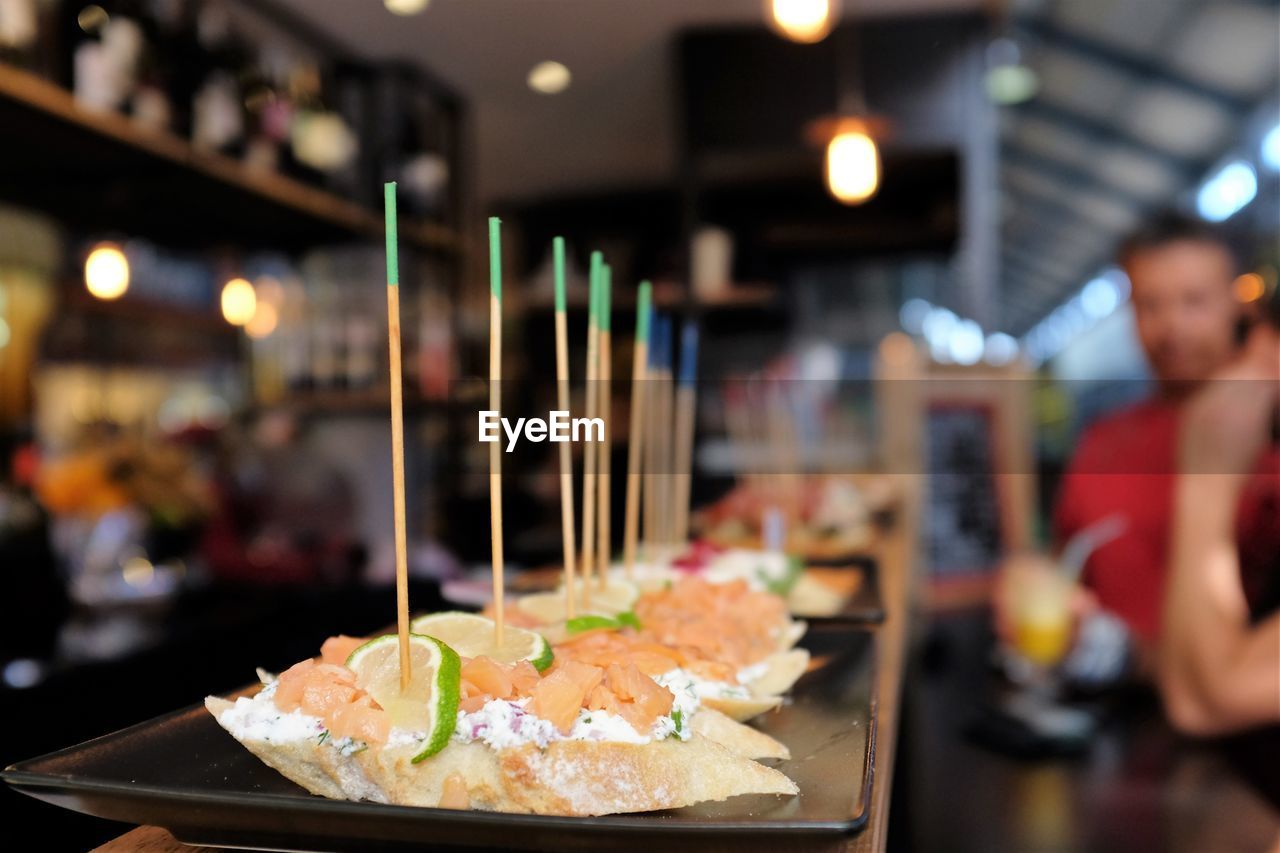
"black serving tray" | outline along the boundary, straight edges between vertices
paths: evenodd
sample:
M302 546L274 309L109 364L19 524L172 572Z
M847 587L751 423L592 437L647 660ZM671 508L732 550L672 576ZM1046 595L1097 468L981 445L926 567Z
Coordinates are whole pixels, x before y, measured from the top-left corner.
M816 616L796 612L794 616L812 623L833 622L856 624L878 624L884 620L885 612L879 586L878 562L872 557L861 555L851 555L836 559L806 562L806 568L822 572L835 571L861 574L858 587L837 612L829 615Z
M203 706L195 706L5 769L3 779L24 794L82 813L129 823L164 826L184 843L291 851L404 850L430 845L468 845L536 849L615 849L660 844L665 848L775 849L781 843L827 846L864 826L873 776L875 745L875 634L852 625L828 622L812 625L802 644L813 653L814 668L800 679L784 707L755 721L759 728L789 745L793 758L775 765L798 783L799 797L748 796L665 812L583 818L458 811L330 800L309 794L260 762L218 726Z

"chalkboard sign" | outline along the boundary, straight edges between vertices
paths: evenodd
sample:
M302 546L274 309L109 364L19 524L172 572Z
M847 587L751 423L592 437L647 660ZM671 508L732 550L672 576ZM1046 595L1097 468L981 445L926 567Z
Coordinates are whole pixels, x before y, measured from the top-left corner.
M992 406L981 403L935 402L926 407L923 435L924 460L927 472L922 528L926 561L930 574L939 580L985 574L1001 560L1006 548L1005 512L1000 493L996 411Z

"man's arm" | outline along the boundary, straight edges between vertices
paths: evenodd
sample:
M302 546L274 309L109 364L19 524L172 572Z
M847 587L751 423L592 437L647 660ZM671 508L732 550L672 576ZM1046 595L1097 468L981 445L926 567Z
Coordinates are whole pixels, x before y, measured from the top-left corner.
M1280 612L1252 626L1242 587L1234 532L1235 512L1247 474L1267 441L1271 415L1280 395L1274 334L1252 344L1241 366L1213 384L1188 406L1181 436L1179 480L1176 488L1168 584L1165 599L1157 679L1171 722L1190 735L1216 735L1280 720Z
M1280 612L1251 628L1240 579L1237 551L1233 533L1234 511L1240 490L1230 475L1205 474L1181 477L1176 491L1170 580L1166 595L1158 680L1169 717L1177 728L1192 735L1214 735L1280 720Z

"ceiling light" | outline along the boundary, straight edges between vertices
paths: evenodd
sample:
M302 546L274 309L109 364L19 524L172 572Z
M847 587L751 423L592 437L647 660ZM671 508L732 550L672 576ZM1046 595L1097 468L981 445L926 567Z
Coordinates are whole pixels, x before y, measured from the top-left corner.
M416 14L421 12L429 5L429 0L384 0L384 5L389 12L398 15L407 16Z
M238 326L244 326L254 319L257 308L257 301L256 294L251 284L243 278L236 278L227 282L224 286L221 293L221 312L228 323Z
M1021 50L1014 40L1007 38L998 38L989 45L986 52L988 69L984 78L984 84L989 100L1000 105L1013 105L1027 101L1035 95L1039 87L1039 76L1022 62Z
M996 332L987 336L984 346L983 359L990 364L997 366L1008 364L1018 356L1019 346L1017 340L1007 333L1001 332Z
M907 332L911 334L920 334L923 330L923 324L933 306L925 300L920 298L907 299L900 309L899 314L900 325Z
M1039 76L1031 69L1024 65L1001 65L987 70L985 78L985 86L988 97L994 103L1004 106L1016 105L1030 100L1039 89Z
M1082 306L1087 315L1095 319L1100 319L1110 314L1119 304L1121 295L1115 283L1104 277L1099 277L1090 281L1082 290L1080 296Z
M85 262L84 272L86 287L90 294L102 300L115 300L126 292L130 279L130 271L127 258L117 245L110 243L101 243L90 252Z
M849 206L867 202L878 191L881 178L881 163L877 141L888 135L889 127L887 120L874 116L843 113L814 119L806 128L805 135L811 144L824 146L825 150L824 171L827 190L838 201Z
M1223 167L1203 184L1197 196L1197 210L1204 219L1213 222L1223 222L1248 205L1257 194L1257 175L1253 166L1242 160L1237 160Z
M951 360L962 365L972 365L977 363L982 357L985 345L985 338L981 328L974 320L964 319L955 324L949 335L947 346Z
M545 61L537 64L529 72L527 78L527 85L535 91L545 94L558 94L568 88L572 80L572 76L568 68L561 63L554 61Z
M819 42L831 32L838 16L837 0L767 0L767 19L774 30L784 37L792 41L806 44Z
M927 313L922 322L922 331L924 336L931 345L941 345L947 340L958 319L954 313L944 308L933 308Z
M1262 144L1262 160L1272 171L1280 171L1280 125L1277 125L1265 135Z
M870 199L878 189L880 177L880 161L877 147L870 135L864 131L855 129L838 133L828 144L826 158L826 181L829 192L839 201L845 204L860 204Z

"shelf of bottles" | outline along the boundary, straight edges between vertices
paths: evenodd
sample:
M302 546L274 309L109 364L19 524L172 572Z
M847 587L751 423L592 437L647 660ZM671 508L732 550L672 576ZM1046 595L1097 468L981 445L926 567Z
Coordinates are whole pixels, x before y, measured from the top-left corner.
M318 243L341 235L372 236L381 229L379 189L383 180L399 180L406 220L400 231L409 244L436 251L458 251L461 198L457 178L464 108L454 95L421 71L398 65L370 63L349 55L285 13L247 0L2 0L0 12L0 100L7 120L44 127L70 170L75 152L84 160L107 157L107 148L123 146L144 159L127 162L145 173L146 157L156 163L155 174L135 176L135 185L172 181L174 165L198 174L197 191L216 181L235 190L187 199L187 203L241 207L247 220L296 212L302 234L316 222L333 227L314 229ZM34 129L26 140L6 142L6 160L14 161L13 146L42 147ZM50 168L48 152L31 151L35 164ZM264 211L248 210L256 196L265 200ZM43 198L54 199L58 188L43 187Z

